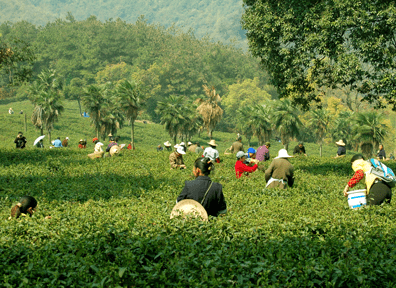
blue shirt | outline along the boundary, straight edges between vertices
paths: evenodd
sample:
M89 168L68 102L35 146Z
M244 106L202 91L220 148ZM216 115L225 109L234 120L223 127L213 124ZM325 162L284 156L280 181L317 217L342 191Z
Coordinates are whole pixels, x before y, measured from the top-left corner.
M62 144L62 142L58 139L56 139L53 144L55 148L59 148L63 147Z

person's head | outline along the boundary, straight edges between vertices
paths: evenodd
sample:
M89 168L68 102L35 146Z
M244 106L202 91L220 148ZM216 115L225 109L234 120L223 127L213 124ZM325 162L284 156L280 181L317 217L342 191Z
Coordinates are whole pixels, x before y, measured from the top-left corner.
M243 162L245 160L246 156L246 154L242 151L238 151L236 155L237 161L239 161Z
M18 137L22 137L23 135L23 133L22 132L18 132Z
M384 148L382 144L380 144L379 147L380 150L383 150Z
M115 140L115 139L112 135L109 139L110 142L114 142Z
M116 138L115 136L115 142L118 142L120 138L118 135Z
M243 137L239 136L237 137L237 141L242 142L242 138Z
M363 155L359 153L360 154L354 154L356 155L352 156L351 161L351 163L355 162L356 160L360 160L360 159L364 160L364 156Z
M185 152L183 147L181 146L179 146L177 147L175 153L176 151L176 156L178 157L184 154L186 154L186 152Z
M213 148L216 148L217 144L216 144L214 139L212 139L212 141L211 139L209 143L208 141L209 146Z
M250 158L255 158L256 154L256 150L253 148L249 148L247 152Z
M69 137L66 137L65 140L68 141L69 139Z
M298 146L301 148L303 147L303 142L299 142Z
M271 145L270 142L266 142L265 145L268 149Z
M57 140L60 140L60 137L57 137Z
M208 176L213 169L214 169L214 165L208 157L201 157L197 159L196 160L193 167L193 173L195 177L202 176Z
M198 142L196 142L196 144L199 148L200 147L200 143Z
M22 213L31 215L32 216L33 214L36 210L37 205L37 201L34 197L30 196L23 196L20 200L18 204L13 207L11 211L11 217L14 217L19 218Z
M161 144L160 143L157 147L157 148L161 148Z
M96 137L92 139L92 142L95 143L95 141L98 141L99 139ZM97 143L97 142L96 143Z

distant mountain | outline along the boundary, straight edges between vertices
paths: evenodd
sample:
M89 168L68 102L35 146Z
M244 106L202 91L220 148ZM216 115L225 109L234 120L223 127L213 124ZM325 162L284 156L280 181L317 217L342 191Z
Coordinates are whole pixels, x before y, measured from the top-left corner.
M0 22L8 21L15 22L25 20L37 25L43 25L58 18L65 18L69 11L77 20L82 20L87 18L91 15L95 15L98 19L103 21L111 18L115 19L119 17L129 23L134 23L142 14L149 23L158 23L169 28L172 24L186 31L192 28L195 35L199 38L207 35L215 41L220 41L224 43L233 43L235 46L247 50L247 42L244 31L242 30L240 22L243 9L241 0L130 0L11 0L0 0Z

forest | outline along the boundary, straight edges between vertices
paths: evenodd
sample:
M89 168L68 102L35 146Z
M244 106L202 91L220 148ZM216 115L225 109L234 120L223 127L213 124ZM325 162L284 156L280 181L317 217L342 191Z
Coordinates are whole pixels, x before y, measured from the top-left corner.
M166 1L156 0L145 1L141 0L134 1L122 0L22 0L9 1L0 0L0 22L8 21L15 22L23 20L27 21L36 25L44 25L57 19L66 17L68 12L72 13L77 20L83 20L94 14L101 21L120 18L128 23L134 23L142 14L149 23L159 23L167 28L174 25L186 32L192 29L197 37L201 38L205 36L209 37L215 41L219 41L230 44L231 43L237 47L247 50L247 43L245 33L242 29L240 21L242 13L242 0L216 0L212 1L206 0L197 1L183 0L170 0Z

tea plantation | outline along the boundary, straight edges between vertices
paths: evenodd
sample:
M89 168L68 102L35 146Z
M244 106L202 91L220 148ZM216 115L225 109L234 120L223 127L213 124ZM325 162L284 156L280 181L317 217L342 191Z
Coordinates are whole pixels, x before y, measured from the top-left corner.
M85 150L72 149L35 149L15 150L11 144L15 135L10 133L12 121L4 115L5 126L0 153L0 287L258 287L394 287L396 282L396 221L395 201L389 205L351 210L341 192L353 173L348 158L344 159L321 158L314 156L290 159L295 168L295 187L287 190L265 190L264 172L256 171L249 178L235 179L234 168L235 160L232 155L222 156L223 162L217 165L211 179L222 184L229 212L223 217L211 218L209 222L194 220L169 219L169 215L186 180L193 179L191 168L196 155L186 154L185 161L188 171L169 170L168 158L169 152L155 152L154 146L169 139L159 125L137 124L138 149L124 152L118 157L91 160L87 156L93 149L92 145ZM36 197L39 202L38 210L33 217L23 217L17 220L8 220L11 208L25 194ZM78 138L85 136L84 132L93 134L92 128L79 123L84 119L76 119L74 131L71 123L63 132ZM215 138L221 145L220 151L225 149L235 136L227 133L215 133ZM36 132L32 129L29 134L30 146ZM274 157L279 147L275 144L270 151ZM128 127L119 134L127 140ZM335 153L335 148L328 146L328 155ZM396 171L396 163L388 162L390 167ZM360 183L355 189L364 188ZM58 126L59 132L64 124Z

